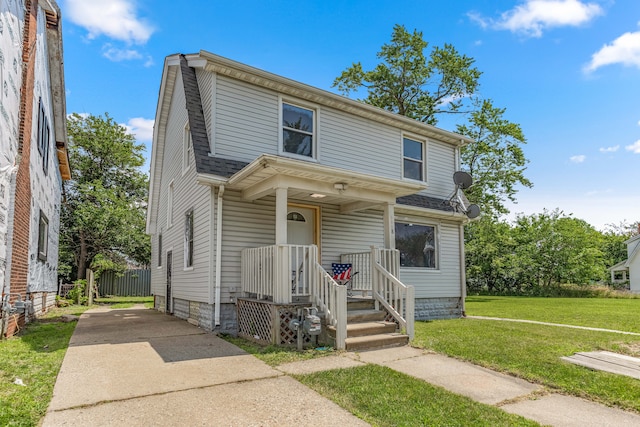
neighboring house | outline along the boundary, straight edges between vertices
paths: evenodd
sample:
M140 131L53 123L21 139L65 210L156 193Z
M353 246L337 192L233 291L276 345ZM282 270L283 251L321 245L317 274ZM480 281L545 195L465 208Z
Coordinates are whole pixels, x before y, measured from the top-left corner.
M18 298L31 301L31 309L25 314L2 312L2 329L9 337L32 315L38 315L54 304L57 289L58 240L60 205L62 201L62 180L70 177L67 149L64 77L63 72L61 15L56 3L51 0L3 0L0 4L0 253L0 281L3 302L14 303Z
M627 260L621 262L613 266L609 269L611 273L611 281L614 283L624 283L628 281L630 292L640 293L640 233L625 242L627 246Z
M203 51L197 54L168 56L165 61L156 116L152 154L147 231L152 237L152 290L157 308L209 329L253 337L257 340L288 344L295 333L289 323L296 315L298 304L315 306L322 313L338 348L345 348L348 292L328 275L333 263L352 263L355 272L354 293L375 299L375 306L386 311L386 320L392 320L411 336L414 320L463 316L465 292L463 226L468 218L449 202L454 190L453 175L459 168L459 150L468 138Z

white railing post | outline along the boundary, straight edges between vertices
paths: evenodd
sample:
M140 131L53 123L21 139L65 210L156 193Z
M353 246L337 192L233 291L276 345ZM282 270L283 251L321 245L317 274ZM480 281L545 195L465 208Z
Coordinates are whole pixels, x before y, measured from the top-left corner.
M406 325L406 333L411 341L414 337L414 332L415 310L415 290L414 286L407 286L406 299L405 311Z
M346 349L347 327L347 290L345 286L339 286L332 286L335 290L336 296L335 300L336 304L335 310L336 330L336 349L341 350Z

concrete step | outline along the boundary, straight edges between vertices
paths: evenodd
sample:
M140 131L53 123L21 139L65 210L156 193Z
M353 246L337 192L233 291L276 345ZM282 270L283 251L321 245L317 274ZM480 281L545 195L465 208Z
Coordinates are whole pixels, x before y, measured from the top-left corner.
M385 313L383 311L372 309L362 309L358 310L347 310L347 324L358 323L378 321L384 321L385 317Z
M390 333L386 334L382 334L363 336L352 337L346 338L346 351L368 350L393 347L406 345L409 341L409 337L406 335L398 333Z
M376 321L378 322L373 322L353 323L347 325L347 337L351 337L392 333L396 332L397 328L397 324L392 322ZM335 338L335 334L336 330L334 326L328 326L327 330L330 337Z

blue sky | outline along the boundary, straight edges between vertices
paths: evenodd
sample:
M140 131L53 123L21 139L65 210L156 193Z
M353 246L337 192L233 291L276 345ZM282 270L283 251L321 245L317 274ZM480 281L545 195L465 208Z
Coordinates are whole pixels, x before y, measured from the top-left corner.
M201 49L333 92L332 81L353 62L361 61L365 69L374 67L381 44L389 41L394 24L421 31L432 47L452 43L460 53L473 57L482 73L480 95L493 100L495 105L507 109L504 117L521 125L528 141L524 151L530 161L526 174L535 187L518 192L518 204L510 206L512 212L529 214L557 208L602 229L608 223L640 221L640 0L547 0L365 1L272 1L58 0L63 14L64 54L68 112L108 114L127 127L149 148L164 57L176 53L195 53ZM455 122L441 119L440 126L453 131Z

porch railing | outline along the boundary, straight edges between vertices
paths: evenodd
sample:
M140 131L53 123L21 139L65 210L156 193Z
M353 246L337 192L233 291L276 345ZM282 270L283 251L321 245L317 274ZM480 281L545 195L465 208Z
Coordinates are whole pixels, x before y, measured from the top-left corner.
M347 288L338 284L323 268L320 264L316 262L314 268L315 280L312 280L311 301L320 311L325 313L325 320L326 324L335 327L336 331L335 342L336 349L341 350L346 349L347 326ZM317 250L316 246L312 247Z
M370 251L364 252L341 254L341 263L351 263L353 272L359 273L353 277L352 284L352 290L366 296L372 291L372 278L371 273L372 269L371 258L378 261L380 265L396 277L399 275L399 268L400 262L399 255L399 251L392 249L388 249L372 247Z
M295 296L306 296L310 294L314 265L317 261L317 250L316 246L294 245L272 245L267 247L249 248L242 250L242 256L241 280L243 292L256 295L257 299L272 298L274 303L290 303Z

